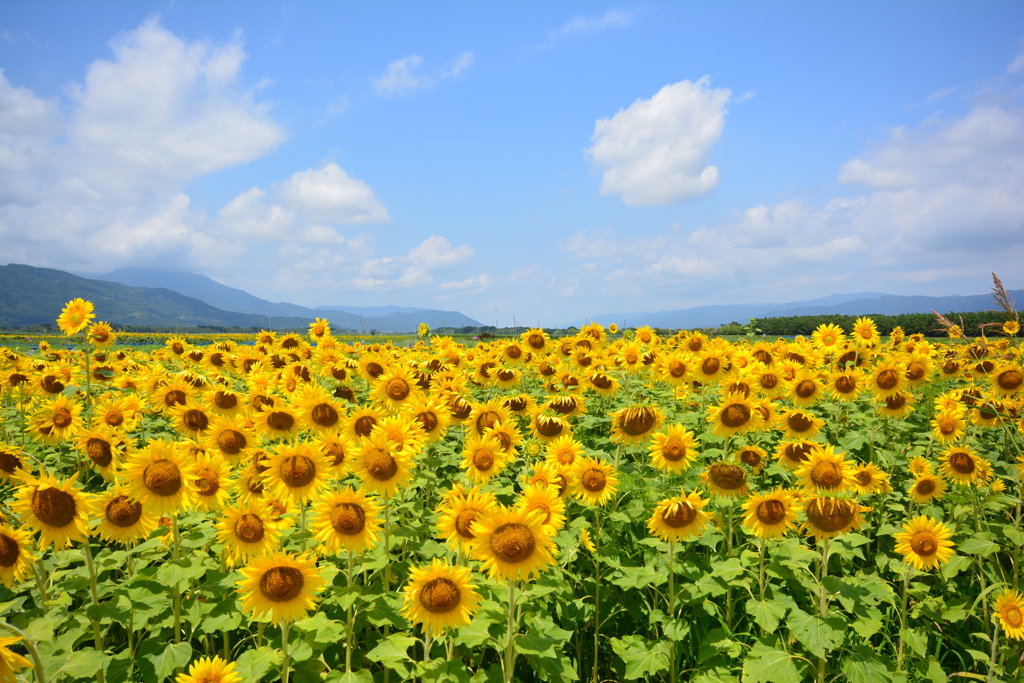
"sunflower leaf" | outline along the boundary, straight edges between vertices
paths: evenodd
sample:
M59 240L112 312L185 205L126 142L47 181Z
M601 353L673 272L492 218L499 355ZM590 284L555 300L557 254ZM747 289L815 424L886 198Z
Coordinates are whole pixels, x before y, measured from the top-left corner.
M279 654L276 650L266 647L261 647L254 650L248 650L241 654L236 661L236 670L242 677L244 683L255 683L261 680L280 658Z
M652 584L657 585L664 583L667 579L663 572L658 572L655 568L647 566L641 566L639 567L621 567L615 572L614 577L609 581L613 584L627 589L632 588L642 589Z
M826 652L833 649L843 642L846 621L841 617L837 615L822 617L810 615L795 607L786 621L793 635L812 654L817 657L824 657Z
M625 679L634 680L648 676L668 669L670 648L667 642L660 641L649 643L639 636L630 635L622 638L611 638L612 648L625 664Z
M743 683L799 683L803 680L801 667L790 653L775 647L774 638L769 640L756 642L748 653L743 665Z
M186 666L192 657L192 646L188 643L173 643L167 645L159 654L145 656L151 662L158 680L162 680L172 675L176 669Z
M746 602L746 610L759 626L769 633L773 633L778 627L779 623L786 613L786 606L776 601L761 601L752 599Z
M370 660L382 663L389 666L399 661L409 660L408 648L418 641L416 639L400 633L396 633L391 635L382 641L372 650L366 655Z
M964 554L971 555L978 555L982 557L987 557L998 550L999 546L992 540L992 535L987 532L978 532L956 547L957 550Z
M869 647L857 646L850 651L850 655L843 659L840 666L847 680L851 683L883 683L893 680L889 662Z

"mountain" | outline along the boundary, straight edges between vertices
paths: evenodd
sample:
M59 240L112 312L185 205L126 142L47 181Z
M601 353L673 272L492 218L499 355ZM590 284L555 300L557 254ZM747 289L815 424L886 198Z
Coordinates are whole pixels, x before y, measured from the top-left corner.
M134 268L120 268L97 278L136 287L164 288L192 297L222 310L270 317L274 320L285 317L296 317L311 320L318 317L326 318L338 329L392 332L416 331L420 322L425 322L431 327L479 327L480 323L458 312L394 306L372 307L340 306L322 306L310 308L288 303L275 303L259 298L244 291L221 284L203 275L192 273L160 271Z
M855 315L895 315L909 313L928 313L934 310L941 313L982 311L996 308L991 302L992 294L941 297L888 295L877 293L857 293L853 294L838 294L813 300L784 303L758 303L702 306L688 309L622 314L600 315L590 319L605 325L613 323L626 327L650 326L671 329L686 329L716 327L735 321L744 324L751 318L761 318L832 314ZM1008 292L1017 301L1024 300L1024 289ZM575 322L575 326L580 327L582 322Z

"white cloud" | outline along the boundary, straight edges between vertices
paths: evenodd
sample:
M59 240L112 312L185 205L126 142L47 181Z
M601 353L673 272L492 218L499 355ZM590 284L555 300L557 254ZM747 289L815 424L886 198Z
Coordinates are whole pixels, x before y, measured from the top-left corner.
M931 92L926 98L926 102L931 103L943 99L954 92L959 89L959 85L940 89Z
M709 76L694 82L687 80L665 86L649 100L640 99L610 119L599 119L596 123L591 147L585 151L595 168L603 170L601 195L618 195L627 205L636 206L678 203L710 192L718 183L718 168L707 164L710 151L719 140L725 123L725 106L731 95L730 89L709 88Z
M454 265L470 259L475 252L470 246L462 245L453 249L448 239L435 234L428 238L409 253L409 258L416 266L427 269L434 269Z
M563 38L584 34L591 34L600 33L610 29L623 29L628 27L633 23L635 16L633 12L613 8L606 11L602 16L590 16L578 15L573 17L562 27L549 33L548 40L542 47L551 47Z
M493 283L493 279L489 276L485 274L480 274L479 276L473 277L460 281L453 281L442 283L437 287L442 290L449 290L460 291L473 289L474 290L480 291L488 287Z
M474 63L475 58L472 52L464 52L446 65L426 73L421 68L424 59L419 55L411 55L392 61L381 76L373 81L376 93L388 99L397 95L406 96L417 90L431 87L439 81L458 78Z
M584 229L574 234L560 245L563 250L571 252L576 258L587 259L600 258L616 254L622 249L617 240L611 237L611 231L607 230L597 233L589 233Z
M318 169L311 169L297 172L279 186L278 191L281 201L291 208L315 220L346 224L383 223L391 220L386 208L377 200L371 188L362 181L350 176L333 161Z
M1016 57L1007 68L1007 73L1018 73L1024 70L1024 52L1022 52L1016 56Z

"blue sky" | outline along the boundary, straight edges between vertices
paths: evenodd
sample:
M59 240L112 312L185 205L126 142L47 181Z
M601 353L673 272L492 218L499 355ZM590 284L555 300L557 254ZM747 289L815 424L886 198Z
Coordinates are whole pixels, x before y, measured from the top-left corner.
M1024 3L448 3L8 2L0 16L0 261L100 273L125 265L197 272L271 300L304 304L401 305L459 310L480 320L554 325L600 314L742 302L799 300L845 292L946 295L984 293L994 270L1009 288L1024 286Z

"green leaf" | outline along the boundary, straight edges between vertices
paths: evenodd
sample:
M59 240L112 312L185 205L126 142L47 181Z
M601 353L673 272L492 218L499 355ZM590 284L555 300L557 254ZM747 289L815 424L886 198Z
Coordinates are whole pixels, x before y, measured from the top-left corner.
M818 657L824 657L826 652L835 648L842 642L846 623L842 617L835 615L824 618L810 615L797 608L792 610L787 620L788 625L792 633L800 643L804 645L811 654Z
M326 683L373 683L373 676L369 669L363 669L358 671L348 672L348 673L337 670L333 670L329 672L326 678Z
M719 562L715 564L712 572L712 576L718 577L728 582L743 574L744 570L739 558L734 557L723 562Z
M236 661L236 671L242 676L244 683L255 683L261 680L271 668L275 666L280 657L276 650L266 647L261 647L255 650L248 650L241 654Z
M922 629L904 628L900 630L900 635L909 647L920 656L925 656L927 652L928 636Z
M999 546L992 540L992 535L987 532L978 532L955 548L960 552L969 555L978 555L982 557L987 557L998 550Z
M848 656L843 659L840 666L849 683L882 683L893 680L891 671L886 660L868 647L862 646L853 647Z
M693 683L738 683L738 679L726 668L717 666L706 669L699 670L693 679Z
M660 672L668 669L670 648L667 642L661 641L649 643L640 637L631 635L620 639L615 637L611 639L612 648L625 664L625 679L634 680Z
M86 614L90 619L103 623L117 622L126 623L131 613L132 607L131 601L124 595L119 595L109 600L86 607Z
M192 653L192 646L188 643L173 643L167 645L159 654L153 655L149 655L146 657L152 664L159 681L172 675L176 669L186 666L190 661Z
M158 578L165 583L170 586L197 579L204 575L206 570L202 563L191 559L187 559L177 563L172 562L161 565L157 572Z
M516 638L515 642L517 651L527 655L552 656L556 656L555 640L544 636L530 635L521 635Z
M931 683L947 683L947 677L945 672L937 660L933 656L929 656L927 660L919 661L916 666L918 672L920 676Z
M72 652L67 658L67 662L61 667L61 672L72 678L91 678L107 664L108 659L107 655L90 648Z
M743 664L743 683L801 683L802 679L801 668L790 653L776 647L772 638L767 641L757 641L750 650Z
M417 639L398 633L390 635L387 639L382 641L372 650L366 655L370 660L387 664L399 661L409 660L410 658L407 652L409 647L415 643Z
M777 628L781 619L785 616L786 612L785 606L775 601L762 601L750 599L746 603L746 609L755 622L768 633L773 633Z
M294 627L299 630L311 635L312 642L320 644L328 644L338 642L345 633L344 625L339 621L329 619L323 612L318 612L314 616L296 622Z
M665 582L667 578L664 574L649 566L642 566L640 567L622 567L616 571L615 578L611 578L611 583L627 589L632 588L642 589L652 584L659 585Z
M940 567L940 572L943 578L948 581L965 569L969 567L973 564L973 560L963 555L953 555L949 561Z

